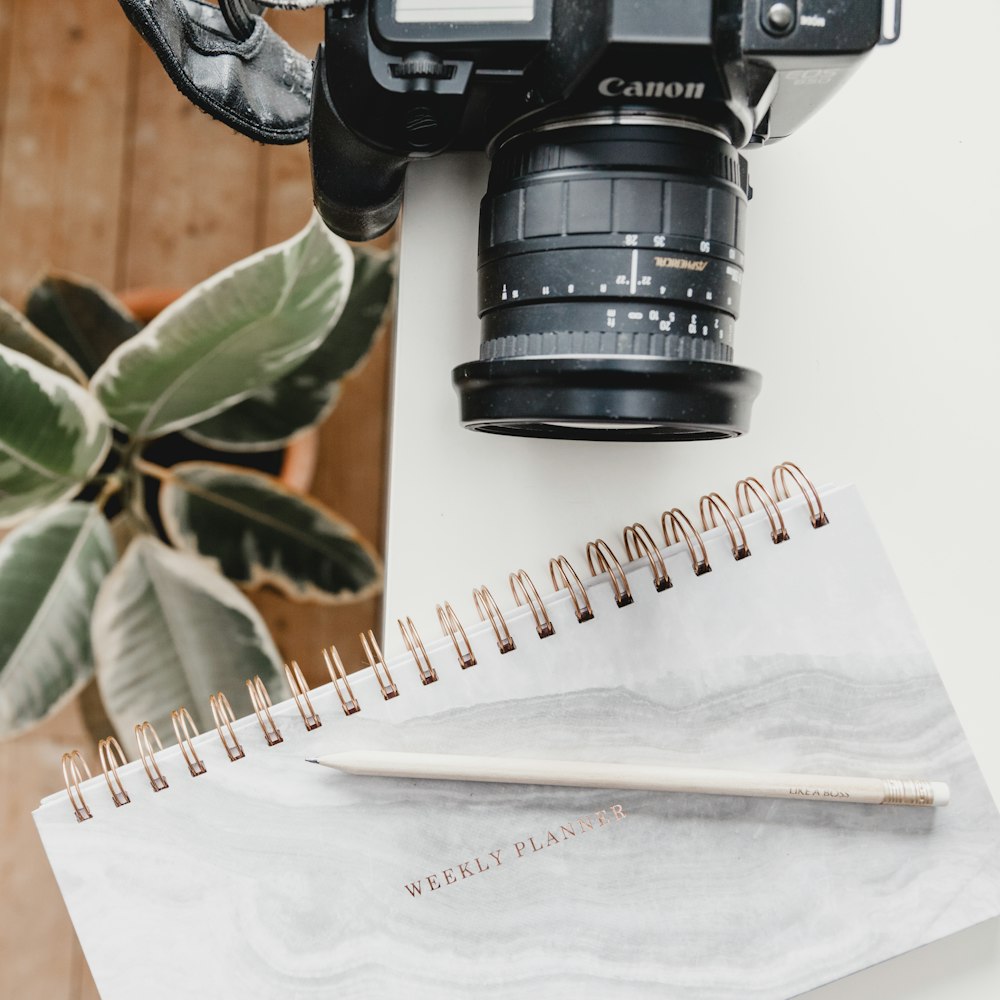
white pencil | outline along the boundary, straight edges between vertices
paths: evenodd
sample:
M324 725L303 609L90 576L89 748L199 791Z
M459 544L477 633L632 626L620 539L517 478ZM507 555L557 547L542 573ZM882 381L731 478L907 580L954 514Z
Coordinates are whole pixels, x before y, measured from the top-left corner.
M947 806L950 796L948 785L939 781L708 769L663 765L548 760L367 750L356 750L322 756L308 760L349 774L414 778L678 792L775 798L829 802L920 806Z

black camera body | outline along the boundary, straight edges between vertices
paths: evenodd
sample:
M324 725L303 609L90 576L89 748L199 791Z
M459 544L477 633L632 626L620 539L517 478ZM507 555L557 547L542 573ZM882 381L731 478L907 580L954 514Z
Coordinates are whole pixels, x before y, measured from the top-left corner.
M485 150L493 162L480 216L479 299L482 339L480 358L454 370L465 426L497 433L596 439L697 439L733 436L747 430L760 375L732 364L732 345L742 280L748 177L739 149L788 136L842 85L864 55L883 39L881 0L788 0L512 0L494 5L450 0L341 0L326 8L325 41L316 64L310 133L316 207L330 228L354 240L370 239L389 228L398 213L406 164L448 149Z
M843 84L865 54L881 40L882 0L834 0L816 5L822 16L796 11L809 3L771 3L758 0L547 0L508 4L510 22L472 20L477 5L462 2L408 3L404 0L339 0L326 8L325 41L317 63L311 130L317 208L332 229L358 241L374 238L392 225L398 209L403 170L410 159L435 155L444 150L491 150L511 131L557 118L636 112L682 119L717 128L735 148L786 137ZM419 20L421 8L453 14L455 21Z

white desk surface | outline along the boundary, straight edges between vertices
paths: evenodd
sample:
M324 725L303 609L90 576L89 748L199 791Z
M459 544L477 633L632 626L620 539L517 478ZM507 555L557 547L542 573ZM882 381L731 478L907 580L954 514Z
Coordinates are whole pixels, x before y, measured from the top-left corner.
M541 585L549 556L564 553L580 567L587 539L620 537L621 526L637 519L655 526L662 509L676 505L696 514L698 496L716 488L728 497L741 475L766 476L773 464L790 457L821 481L854 481L860 486L994 794L1000 798L1000 666L995 629L1000 585L1000 537L993 508L1000 488L997 402L1000 397L1000 332L996 303L1000 217L997 165L1000 148L993 113L996 38L1000 37L1000 4L977 0L956 6L906 4L899 43L875 51L844 89L792 138L748 155L754 195L750 208L743 304L735 342L736 361L765 375L749 435L734 441L679 444L610 444L542 441L475 434L460 428L451 368L478 355L475 282L477 214L488 167L480 154L457 154L410 167L405 203L392 434L385 634L390 651L400 647L395 617L410 614L425 633L437 633L434 603L448 598L464 619L475 620L470 589L485 582L508 607L507 572L524 567ZM979 1000L1000 994L1000 921L990 922L810 994L818 1000Z

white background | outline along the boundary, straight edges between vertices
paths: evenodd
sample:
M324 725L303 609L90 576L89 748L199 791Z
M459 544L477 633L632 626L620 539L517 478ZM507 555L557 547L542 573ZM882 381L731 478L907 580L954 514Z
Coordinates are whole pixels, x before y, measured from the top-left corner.
M460 428L450 368L478 355L475 285L477 216L487 168L481 156L456 154L410 168L405 206L393 416L385 635L391 651L400 649L395 617L410 614L426 635L437 633L434 603L449 598L464 621L475 619L470 588L486 582L504 608L511 605L506 573L523 566L547 591L547 557L563 552L583 571L585 542L602 534L620 548L621 526L638 518L654 528L662 510L678 504L694 516L699 495L714 489L731 498L734 481L750 473L765 479L774 463L792 458L818 481L854 481L860 486L994 794L1000 797L1000 655L997 650L1000 549L996 524L1000 358L997 311L1000 202L995 104L1000 2L969 0L961 4L904 4L901 41L877 50L827 106L787 141L749 153L752 186L743 303L735 341L736 361L764 374L749 436L733 441L664 445L535 441L470 433ZM982 1000L1000 993L1000 927L994 921L811 994L819 1000Z

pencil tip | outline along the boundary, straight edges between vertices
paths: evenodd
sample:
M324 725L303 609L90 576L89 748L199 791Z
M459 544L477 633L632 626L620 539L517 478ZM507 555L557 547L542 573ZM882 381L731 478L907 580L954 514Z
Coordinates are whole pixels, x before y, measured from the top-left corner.
M319 762L317 759L313 758L308 758L307 757L306 762L311 763L318 764Z

